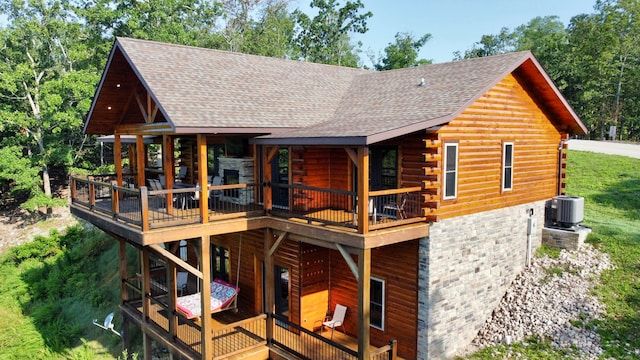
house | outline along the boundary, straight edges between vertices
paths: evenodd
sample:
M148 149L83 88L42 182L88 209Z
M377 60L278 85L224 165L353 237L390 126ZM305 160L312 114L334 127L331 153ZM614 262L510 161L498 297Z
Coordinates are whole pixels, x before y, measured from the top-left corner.
M115 41L85 124L85 134L113 135L116 174L71 178L71 212L109 233L120 245L120 269L125 346L132 326L142 330L147 359L154 341L182 358L230 358L248 350L260 358L320 358L325 357L435 359L449 357L472 340L527 260L528 239L534 248L540 244L545 201L564 192L566 141L571 134L584 134L586 129L530 51L382 72L376 72L123 38ZM219 285L216 278L239 290L220 308L210 310L217 299L203 296ZM348 307L342 327L322 332L321 322L338 304ZM342 331L358 345L353 350L336 343ZM195 307L185 310L181 303L186 296L195 296ZM532 217L539 224L528 238L527 224Z

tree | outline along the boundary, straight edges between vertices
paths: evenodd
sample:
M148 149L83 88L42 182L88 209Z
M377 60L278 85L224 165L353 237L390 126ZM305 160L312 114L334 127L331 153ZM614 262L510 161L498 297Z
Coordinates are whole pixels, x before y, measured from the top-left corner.
M426 34L416 40L410 33L396 33L395 38L395 43L391 43L384 49L385 55L374 65L375 69L379 71L403 68L432 63L430 60L422 59L418 60L418 53L427 41L431 39L431 34Z
M495 55L513 51L515 48L513 40L514 40L514 35L508 28L503 27L498 35L483 35L480 41L474 44L470 50L465 51L464 55L461 55L460 52L455 52L454 56L456 60L465 59Z
M303 59L314 62L355 67L358 67L358 56L354 46L350 43L349 32L362 33L368 31L366 20L372 16L371 11L360 15L359 10L365 7L361 0L347 1L343 8L337 8L340 4L335 0L312 0L310 8L318 8L318 13L313 19L299 10L293 11L299 30L295 42Z
M29 189L31 198L50 199L52 194L48 167L55 165L70 165L83 144L80 132L82 117L88 110L97 79L96 73L83 71L82 67L87 61L87 46L77 40L84 38L84 33L69 8L58 2L48 4L43 1L33 1L28 4L18 1L1 5L1 10L8 15L8 26L1 31L0 66L0 133L13 135L3 137L2 146L13 146L13 155L17 146L22 149L22 154L29 159L28 165L39 170L42 189L22 185L34 180L15 171L13 180L19 189ZM44 193L46 198L40 197L38 193ZM10 176L4 171L0 176Z

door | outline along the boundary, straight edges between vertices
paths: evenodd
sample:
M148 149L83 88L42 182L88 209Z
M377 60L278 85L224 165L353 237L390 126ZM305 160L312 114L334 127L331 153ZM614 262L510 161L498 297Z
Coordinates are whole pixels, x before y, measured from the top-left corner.
M272 168L272 183L277 184L273 188L273 206L281 208L289 208L289 188L277 186L278 185L289 185L289 152L288 148L280 148L277 155L274 158L271 164Z
M398 178L398 169L397 148L389 146L376 146L370 148L370 191L389 189L396 189L398 185L397 176Z

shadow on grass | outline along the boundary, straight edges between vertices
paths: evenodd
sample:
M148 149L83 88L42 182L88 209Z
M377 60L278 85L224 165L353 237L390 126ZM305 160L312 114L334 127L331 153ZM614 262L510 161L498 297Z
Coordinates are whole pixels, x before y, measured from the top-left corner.
M588 196L589 199L601 205L618 209L624 211L627 218L631 220L640 220L640 177L636 178L628 174L620 174L620 181L606 187L604 191Z

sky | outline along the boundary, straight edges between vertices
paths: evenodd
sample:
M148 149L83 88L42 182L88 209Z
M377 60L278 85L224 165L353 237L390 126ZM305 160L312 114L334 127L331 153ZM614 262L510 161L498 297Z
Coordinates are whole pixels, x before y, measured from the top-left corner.
M473 44L480 41L482 35L498 34L503 26L512 30L521 25L526 24L535 17L556 15L566 27L573 16L585 13L592 13L596 0L362 0L366 11L371 11L374 15L367 20L369 31L364 34L352 34L352 40L363 42L361 58L366 65L370 65L366 52L371 49L375 54L381 53L388 44L394 42L394 37L397 32L406 32L414 35L416 39L427 33L431 33L432 37L420 51L420 58L432 59L434 63L448 62L454 59L453 51L463 52L471 48ZM311 15L308 0L297 0L299 8ZM345 0L339 0L339 4L344 4Z

